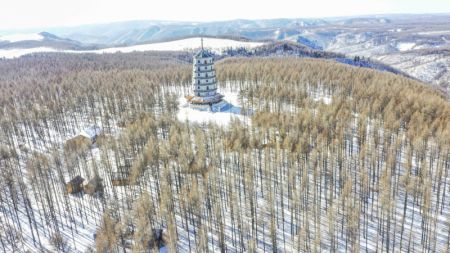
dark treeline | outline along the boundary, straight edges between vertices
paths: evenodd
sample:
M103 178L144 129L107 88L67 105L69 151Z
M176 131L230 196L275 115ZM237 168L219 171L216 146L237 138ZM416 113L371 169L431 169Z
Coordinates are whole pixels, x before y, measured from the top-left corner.
M152 230L163 228L167 236L166 245L171 252L253 252L257 251L308 252L338 251L361 252L447 252L450 248L449 168L450 164L450 104L442 95L420 83L400 76L315 59L276 58L226 59L216 65L220 87L239 91L243 107L254 111L250 121L235 120L228 126L179 122L176 117L179 97L189 92L191 67L180 54L150 53L105 55L38 55L0 62L1 115L0 184L0 251L51 248L61 252L83 251L114 252L129 248L136 252L151 252L156 246ZM105 191L95 196L86 194L70 195L64 193L65 183L78 174L86 178L101 178ZM88 123L101 125L105 134L92 145L79 143L64 147L65 141ZM125 186L113 186L111 178L123 168L128 170Z

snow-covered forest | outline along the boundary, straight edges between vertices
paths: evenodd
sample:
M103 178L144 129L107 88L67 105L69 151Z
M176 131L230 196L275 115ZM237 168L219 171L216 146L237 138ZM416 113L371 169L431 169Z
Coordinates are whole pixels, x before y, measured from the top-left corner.
M215 66L220 89L236 92L243 111L251 110L253 114L239 116L226 125L181 121L177 118L179 99L190 91L192 66L186 53L143 52L123 54L38 54L10 60L0 60L0 220L0 252L160 252L450 252L450 102L442 95L422 83L396 75L317 59L281 58L230 58L219 61ZM155 237L155 231L163 231L164 246Z

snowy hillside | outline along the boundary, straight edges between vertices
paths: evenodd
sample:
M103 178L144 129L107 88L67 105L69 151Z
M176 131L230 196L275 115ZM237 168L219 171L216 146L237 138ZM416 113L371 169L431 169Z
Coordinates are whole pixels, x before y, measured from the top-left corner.
M177 51L197 49L200 47L200 37L191 38L178 40L166 42L146 44L126 47L122 47L110 48L93 51L91 52L98 53L132 52L137 51ZM246 42L228 39L210 38L204 38L204 45L209 49L215 52L219 52L224 49L229 48L239 48L237 47L253 48L261 45L264 43L256 42Z
M121 53L152 51L181 51L198 49L200 46L200 37L190 38L166 42L146 44L123 47L115 47L96 50L64 50L47 47L41 47L22 49L12 48L14 49L0 49L0 58L15 58L32 53L43 52L81 53L94 53L99 54L123 52ZM219 53L224 49L233 48L239 48L243 47L249 49L265 44L261 42L247 42L229 39L209 38L204 38L204 46L214 52Z
M51 52L69 50L74 50L78 51L81 50L96 49L90 45L86 45L80 42L72 40L66 38L62 38L50 33L46 32L40 32L42 33L24 34L15 34L0 36L0 58L15 58L24 55L32 53L41 52Z
M216 63L219 90L229 103L254 112L252 116L192 111L183 106L183 96L191 91L190 64L157 52L143 54L41 55L0 62L0 88L5 93L0 99L3 108L0 123L0 252L157 252L162 245L154 242L160 238L169 252L449 252L450 183L449 164L450 103L432 89L400 76L314 59L271 57L231 58Z

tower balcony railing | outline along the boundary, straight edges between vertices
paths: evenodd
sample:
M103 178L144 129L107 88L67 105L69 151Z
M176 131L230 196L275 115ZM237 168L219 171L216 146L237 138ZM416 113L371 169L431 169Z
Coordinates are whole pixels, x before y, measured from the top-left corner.
M214 75L200 76L197 75L192 77L195 79L211 79L216 77L215 73Z
M196 67L201 66L199 67L204 66L209 66L215 64L213 62L209 63L199 63L195 62L194 65L194 66L198 66Z
M216 86L215 88L205 89L200 89L196 88L195 87L194 92L208 92L217 91L218 88Z
M216 85L217 83L213 80L214 81L208 82L200 81L200 83L198 83L198 79L196 82L195 79L192 83L193 85L198 86L203 86Z
M214 71L215 69L214 65L210 65L209 64L210 68L205 69L201 67L199 71L198 67L193 67L193 70L196 72L201 72L210 71Z

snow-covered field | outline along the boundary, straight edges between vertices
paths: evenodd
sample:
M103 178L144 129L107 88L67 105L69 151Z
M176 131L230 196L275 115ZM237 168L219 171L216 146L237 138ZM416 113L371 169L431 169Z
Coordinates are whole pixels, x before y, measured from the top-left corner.
M158 43L145 44L126 47L120 47L110 48L92 51L87 51L85 52L106 53L125 52L156 51L175 51L190 50L199 48L201 42L199 37L185 39L166 42ZM237 47L253 48L264 44L260 42L246 42L228 39L204 38L204 46L209 49L219 54L221 50L228 48L239 48Z
M21 56L30 54L34 53L49 52L58 52L60 51L49 47L37 47L37 48L17 49L0 49L0 58L6 58L8 59L21 57Z
M60 50L48 47L44 47L25 49L14 49L0 50L0 58L15 58L32 53L45 52L77 53L90 53L101 54L123 52L121 53L154 51L176 51L191 50L199 48L201 44L200 38L198 37L190 38L166 42L146 44L123 47L117 47L94 50L82 50L78 51L74 50ZM262 42L247 42L228 39L208 38L204 38L204 47L216 53L220 53L223 50L229 48L236 48L243 47L249 49L262 45Z

